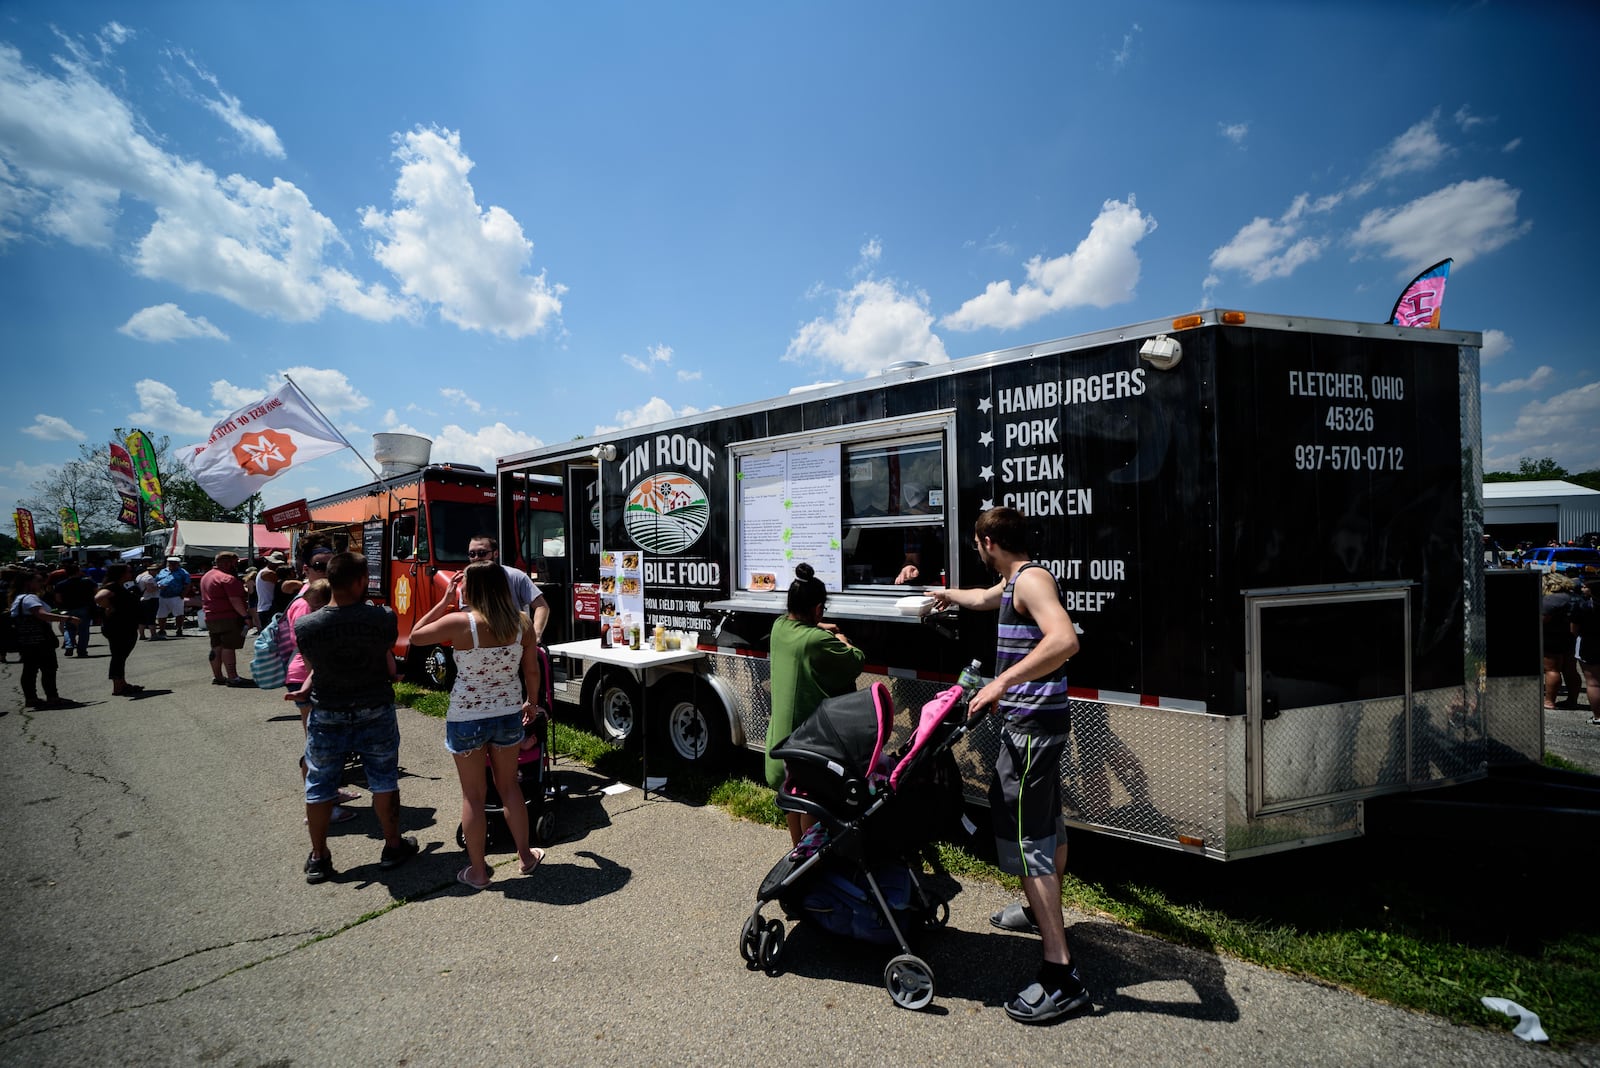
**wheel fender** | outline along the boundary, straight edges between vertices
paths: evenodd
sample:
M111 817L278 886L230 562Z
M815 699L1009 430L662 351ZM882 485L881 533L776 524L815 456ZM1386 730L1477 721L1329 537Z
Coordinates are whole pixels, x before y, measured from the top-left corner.
M692 673L671 673L660 679L652 686L650 699L654 703L658 698L658 690L674 685L681 685L686 679L693 678L694 686L706 688L712 693L720 707L724 721L727 725L732 745L737 748L745 747L746 742L742 724L733 710L737 707L731 687L720 677L699 671Z

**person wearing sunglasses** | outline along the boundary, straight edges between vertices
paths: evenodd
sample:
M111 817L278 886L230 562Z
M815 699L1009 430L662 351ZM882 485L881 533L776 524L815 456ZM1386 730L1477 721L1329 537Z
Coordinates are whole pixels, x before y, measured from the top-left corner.
M549 615L548 602L530 576L516 568L501 563L511 590L518 612L531 615L535 644L540 643ZM467 555L471 564L486 561L499 563L499 553L497 540L487 535L477 535L470 540Z

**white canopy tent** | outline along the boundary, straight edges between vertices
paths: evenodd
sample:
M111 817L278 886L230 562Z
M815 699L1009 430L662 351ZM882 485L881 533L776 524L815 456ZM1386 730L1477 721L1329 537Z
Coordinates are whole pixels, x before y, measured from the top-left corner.
M236 552L243 558L249 550L249 526L241 523L223 523L180 520L173 528L147 532L147 544L154 547L151 551L160 556L201 557L209 558L225 550ZM275 552L287 552L291 544L288 533L271 531L257 523L254 527L254 552L259 555Z

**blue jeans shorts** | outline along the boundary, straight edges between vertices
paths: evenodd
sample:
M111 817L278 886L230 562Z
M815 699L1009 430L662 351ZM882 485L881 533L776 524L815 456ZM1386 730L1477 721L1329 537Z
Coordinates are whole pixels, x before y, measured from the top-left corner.
M524 737L524 728L520 711L500 716L464 721L447 721L445 747L453 755L466 755L489 744L502 748L519 746Z
M305 756L306 769L305 798L308 805L335 801L348 753L361 755L368 788L374 795L398 791L398 764L399 730L394 706L390 704L371 708L333 712L313 706L307 725Z

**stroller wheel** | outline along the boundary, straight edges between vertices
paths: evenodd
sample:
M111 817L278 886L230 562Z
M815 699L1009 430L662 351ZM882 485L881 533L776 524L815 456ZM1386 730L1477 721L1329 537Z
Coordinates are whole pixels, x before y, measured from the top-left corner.
M950 912L948 903L940 901L928 909L924 917L924 925L931 929L943 928L948 924Z
M741 932L740 943L740 950L741 956L751 968L757 967L760 955L760 942L763 931L759 915L753 913L746 921Z
M885 968L884 977L885 986L895 1004L901 1008L920 1010L930 1003L934 994L933 972L926 963L914 955L902 954L892 959Z
M465 851L466 848L466 841L464 831L464 826L458 823L456 834L456 840L458 847Z
M768 976L776 976L780 970L780 964L785 937L785 929L782 921L773 918L767 924L761 931L758 950L760 967Z
M554 841L555 835L555 813L547 810L541 813L535 822L533 831L536 841L541 845L547 845Z

